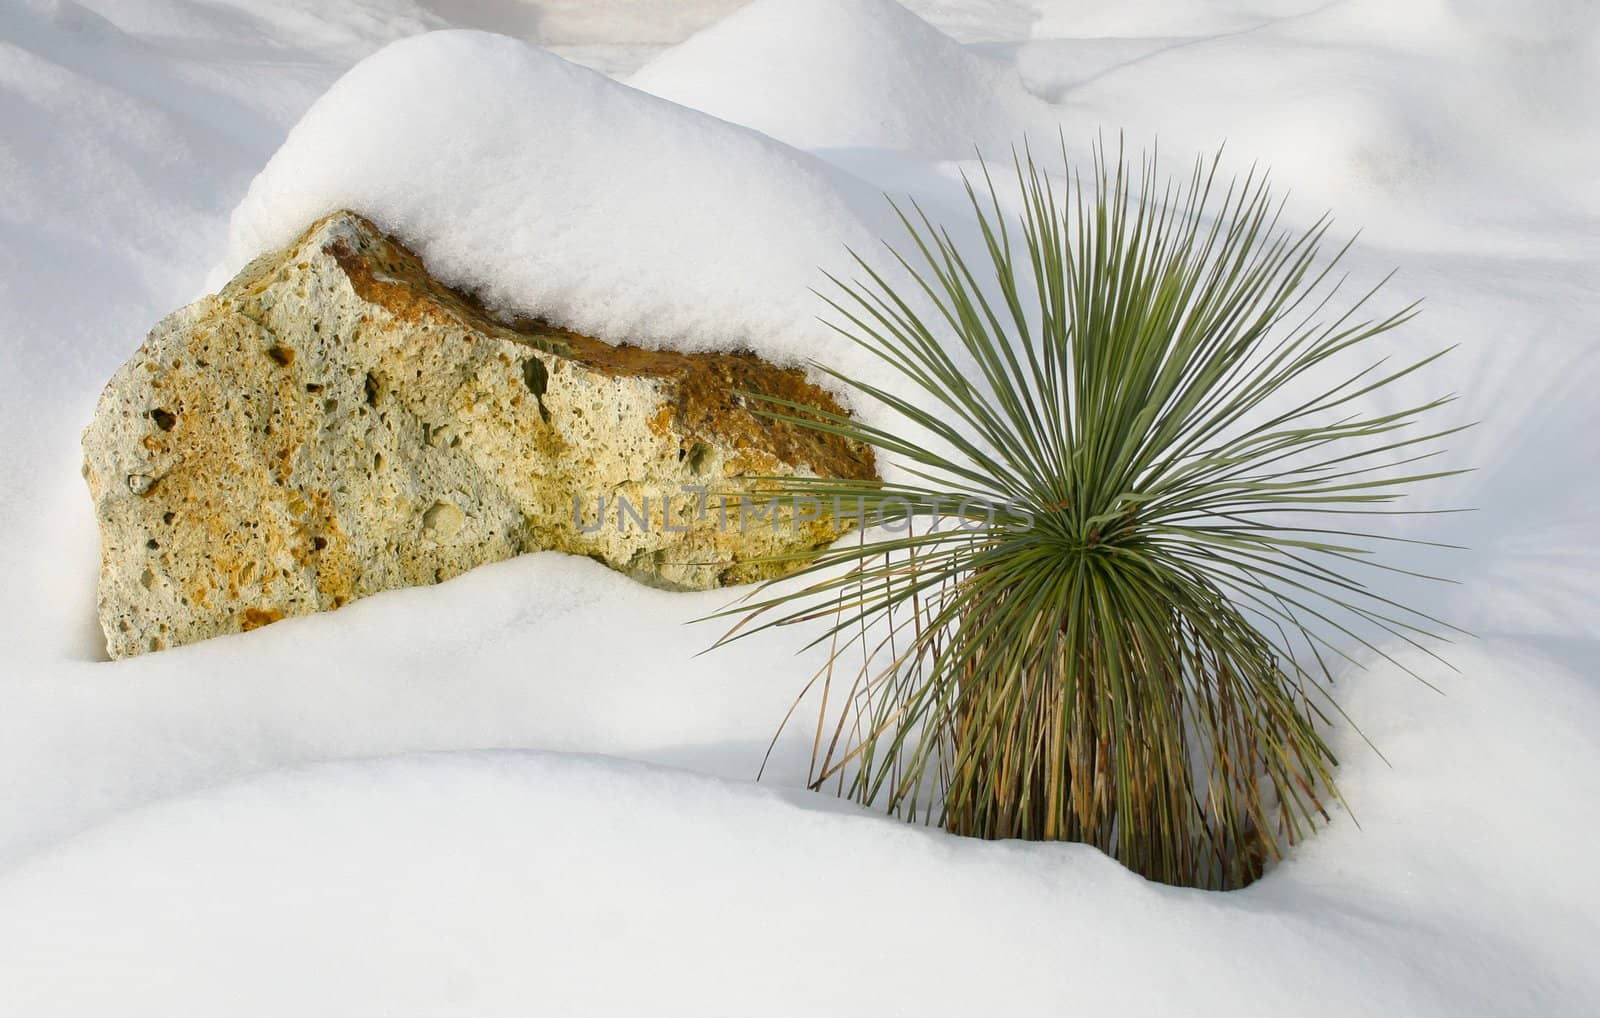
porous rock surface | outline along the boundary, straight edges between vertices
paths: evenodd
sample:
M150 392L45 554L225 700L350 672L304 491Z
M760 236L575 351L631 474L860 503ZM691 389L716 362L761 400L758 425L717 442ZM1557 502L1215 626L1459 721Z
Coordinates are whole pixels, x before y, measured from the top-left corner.
M870 449L761 417L738 392L762 392L837 412L837 404L796 370L778 368L749 354L691 354L613 345L525 319L499 317L431 278L416 256L355 213L339 212L315 223L290 248L258 258L222 290L166 317L107 385L83 438L85 470L103 537L98 611L111 656L123 657L261 626L286 617L333 609L377 591L442 581L478 565L545 548L587 555L649 584L696 590L766 578L788 569L762 558L822 547L839 536L838 524L782 511L773 523L740 525L739 511L719 512L715 493L759 492L761 475L876 476ZM712 491L708 510L688 487Z

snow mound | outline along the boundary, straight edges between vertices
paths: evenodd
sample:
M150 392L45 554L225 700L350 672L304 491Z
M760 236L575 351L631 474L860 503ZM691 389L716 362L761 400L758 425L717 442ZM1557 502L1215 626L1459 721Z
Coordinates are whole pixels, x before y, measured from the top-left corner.
M979 842L870 816L836 801L622 761L544 753L429 754L290 769L130 812L0 873L0 995L17 1015L764 1015L997 1015L1035 1013L1041 1001L1072 999L1085 1014L1270 1016L1583 1014L1597 987L1589 955L1596 884L1583 817L1599 753L1589 732L1597 697L1592 685L1516 642L1493 641L1462 656L1475 682L1445 700L1391 668L1356 680L1356 700L1387 718L1376 730L1395 766L1352 751L1344 776L1362 800L1360 830L1343 817L1260 883L1225 896L1148 884L1085 845ZM960 942L962 963L934 980L915 977Z
M489 301L615 342L696 350L750 348L782 364L814 357L848 363L851 357L814 322L819 266L842 264L846 245L867 246L883 230L868 225L886 212L881 196L853 177L764 136L653 97L507 37L452 30L399 41L357 65L309 110L253 184L233 217L227 257L208 283L215 289L258 254L284 246L314 219L342 207L357 210L414 248L435 275Z
M989 152L1002 152L1029 130L1053 129L1055 117L1046 105L1028 94L1013 71L980 58L892 0L758 0L661 55L629 79L634 86L804 148L886 148L960 157L971 156L974 144Z

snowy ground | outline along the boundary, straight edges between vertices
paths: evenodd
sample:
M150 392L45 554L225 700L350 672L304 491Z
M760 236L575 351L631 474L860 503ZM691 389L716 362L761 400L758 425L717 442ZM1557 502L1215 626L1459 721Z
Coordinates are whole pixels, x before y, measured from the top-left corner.
M1600 782L1600 358L1600 13L1581 0L918 0L930 28L878 0L583 0L0 0L0 877L0 1015L839 1015L1007 1013L1585 1015L1599 999L1600 878L1591 862ZM1185 159L1226 139L1236 159L1269 162L1304 219L1328 207L1364 235L1352 265L1359 276L1402 266L1395 295L1428 298L1408 342L1459 345L1441 379L1479 426L1454 453L1479 470L1429 497L1480 511L1428 526L1431 536L1472 546L1445 565L1461 585L1430 592L1430 606L1478 634L1426 673L1442 696L1386 666L1345 676L1341 700L1389 762L1341 732L1343 786L1356 807L1251 889L1221 896L1148 885L1087 848L963 842L802 794L807 738L784 742L764 783L750 782L773 727L815 662L791 654L800 637L764 639L696 659L712 632L682 624L724 600L644 590L588 561L543 554L483 569L437 588L383 594L336 613L116 664L104 663L92 608L98 545L76 447L99 387L159 317L320 207L357 201L425 248L432 265L595 331L836 356L810 325L815 266L881 229L885 188L948 210L969 139L993 149L1061 124L1076 152L1100 129ZM631 82L660 101L522 47L474 36L437 36L387 51L290 129L344 71L388 42L448 26L507 32ZM492 150L463 144L498 125Z

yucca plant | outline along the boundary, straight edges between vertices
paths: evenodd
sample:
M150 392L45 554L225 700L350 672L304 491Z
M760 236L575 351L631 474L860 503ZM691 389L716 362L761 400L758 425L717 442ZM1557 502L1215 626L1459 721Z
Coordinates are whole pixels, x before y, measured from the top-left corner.
M1413 315L1414 306L1368 320L1362 313L1376 290L1342 302L1334 269L1346 249L1323 256L1327 217L1302 232L1280 228L1281 205L1256 171L1223 185L1217 156L1176 181L1097 146L1088 175L1073 173L1062 148L1063 172L1052 176L1026 154L1014 161L1019 214L1008 215L989 171L967 189L982 250L966 251L916 207L896 208L911 243L880 269L858 256L862 276L825 295L836 328L908 382L913 398L818 365L899 428L768 399L771 415L870 445L903 480L769 479L778 498L812 499L871 525L781 586L767 585L723 615L744 616L724 641L777 625L822 621L829 661L809 688L821 694L811 782L910 818L934 819L958 835L1088 842L1153 880L1215 889L1242 886L1324 818L1337 793L1326 729L1332 664L1383 652L1389 637L1425 646L1448 626L1394 601L1373 578L1402 571L1373 553L1390 540L1371 517L1407 511L1396 503L1411 485L1454 472L1422 465L1457 428L1429 428L1422 422L1452 397L1373 410L1441 353L1339 368Z

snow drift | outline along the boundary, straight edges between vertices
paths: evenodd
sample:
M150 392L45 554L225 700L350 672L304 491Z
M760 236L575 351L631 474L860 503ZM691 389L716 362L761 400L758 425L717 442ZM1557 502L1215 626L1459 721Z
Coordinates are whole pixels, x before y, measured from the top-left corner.
M1304 202L1332 209L1376 238L1403 248L1425 242L1478 252L1535 242L1519 227L1540 217L1545 237L1564 241L1575 209L1592 218L1598 210L1600 151L1594 108L1600 93L1600 7L1571 0L1507 4L1486 0L1277 0L1264 4L1200 4L1168 0L1142 0L1136 3L1052 3L1016 58L1025 82L1040 95L1078 110L1088 122L1126 127L1134 138L1158 137L1169 151L1204 149L1225 140L1234 154L1261 161ZM1138 31L1138 25L1159 25L1162 31Z
M1561 784L1563 762L1595 771L1598 752L1582 729L1596 701L1566 670L1501 643L1463 660L1514 706L1494 712L1438 698L1392 671L1360 685L1361 699L1394 719L1379 731L1395 767L1359 753L1345 774L1363 801L1363 830L1341 822L1259 885L1224 895L1150 885L1086 846L979 842L886 821L822 798L616 761L551 754L444 754L296 769L131 813L0 879L0 994L21 1014L438 1015L730 1016L831 1014L957 1016L1054 1013L1048 1002L1070 1000L1074 1011L1150 1016L1211 1014L1242 1018L1578 1014L1594 977L1582 975L1593 920L1574 904L1598 893L1586 844L1561 834L1577 817L1523 791ZM1556 867L1565 883L1528 881L1507 901L1503 864L1525 874ZM1454 760L1438 756L1438 738L1476 740L1488 751ZM1551 753L1515 754L1505 736L1538 729ZM1536 664L1542 686L1528 701L1508 663Z
M993 155L1007 152L1030 128L1054 134L1055 113L1024 90L1014 71L973 54L892 0L757 0L657 58L629 79L637 87L804 148L889 148L960 158L971 157L975 145Z

